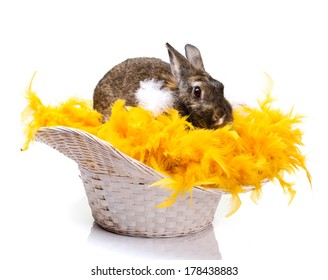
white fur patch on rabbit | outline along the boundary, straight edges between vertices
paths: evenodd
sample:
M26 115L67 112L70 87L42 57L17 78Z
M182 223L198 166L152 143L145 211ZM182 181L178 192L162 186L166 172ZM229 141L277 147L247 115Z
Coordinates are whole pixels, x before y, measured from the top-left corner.
M139 106L147 110L152 111L155 116L163 112L167 109L173 107L173 95L171 91L167 89L163 88L163 81L159 81L154 79L147 79L140 82L140 88L136 91L135 96L138 102Z

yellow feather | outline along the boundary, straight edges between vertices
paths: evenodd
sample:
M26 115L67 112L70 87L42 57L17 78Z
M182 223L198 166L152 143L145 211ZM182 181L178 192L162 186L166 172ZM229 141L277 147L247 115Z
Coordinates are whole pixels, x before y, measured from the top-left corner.
M253 108L245 106L234 109L234 120L232 124L216 130L197 129L187 122L185 117L181 117L177 111L172 109L165 113L155 117L150 112L138 107L132 107L126 108L123 100L119 100L113 105L111 119L105 124L100 124L100 114L92 109L91 102L74 98L68 100L55 106L45 106L32 90L32 80L27 91L27 106L22 115L23 122L25 126L26 142L23 149L27 149L35 134L40 127L61 125L82 129L110 143L126 154L146 164L168 177L151 185L166 187L170 193L169 197L158 207L168 207L174 203L178 196L188 193L192 194L193 187L198 185L208 188L217 188L232 194L232 208L229 215L237 211L241 203L238 193L244 192L242 186L253 186L254 190L251 194L251 199L256 202L260 197L263 180L277 180L291 201L295 195L295 191L291 182L286 182L283 177L285 173L292 174L300 169L305 171L311 185L311 176L305 165L305 158L301 151L302 141L302 132L298 126L302 121L302 116L294 114L292 109L286 113L272 107L273 99L270 93L273 86L269 83L267 92L263 100L258 100L258 106Z

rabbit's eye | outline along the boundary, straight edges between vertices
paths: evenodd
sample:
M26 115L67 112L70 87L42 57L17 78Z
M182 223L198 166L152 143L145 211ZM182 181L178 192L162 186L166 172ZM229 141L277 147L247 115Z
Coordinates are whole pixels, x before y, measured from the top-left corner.
M201 88L199 86L195 86L194 88L193 86L193 96L196 98L200 98L201 96L201 92L202 94Z

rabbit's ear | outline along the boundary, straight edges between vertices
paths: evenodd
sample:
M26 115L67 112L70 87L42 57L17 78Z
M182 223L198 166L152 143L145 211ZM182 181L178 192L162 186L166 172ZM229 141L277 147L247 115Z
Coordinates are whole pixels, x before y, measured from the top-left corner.
M199 69L205 71L203 62L200 51L195 46L188 44L185 47L185 51L187 59L191 65L192 65L197 69Z
M189 75L190 69L190 65L187 59L181 54L173 48L170 44L166 43L166 47L167 47L170 60L171 71L174 76L178 81L184 78Z

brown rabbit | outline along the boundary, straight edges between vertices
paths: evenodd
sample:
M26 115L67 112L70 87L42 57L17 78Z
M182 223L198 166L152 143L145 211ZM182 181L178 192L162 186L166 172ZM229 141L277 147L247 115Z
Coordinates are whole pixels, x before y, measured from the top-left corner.
M145 109L150 110L156 115L163 112L169 108L177 109L182 116L188 116L188 120L196 127L213 129L221 127L233 120L232 113L232 108L229 102L224 98L224 87L222 83L214 79L205 71L200 51L195 47L189 44L185 46L186 58L167 43L166 45L170 60L170 64L156 58L136 58L128 59L112 68L100 81L95 89L93 99L94 109L101 113L103 123L109 119L111 112L111 107L116 100L121 99L125 100L127 106L140 106Z

